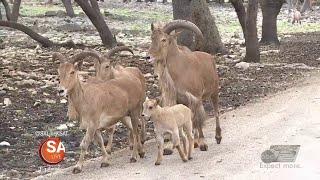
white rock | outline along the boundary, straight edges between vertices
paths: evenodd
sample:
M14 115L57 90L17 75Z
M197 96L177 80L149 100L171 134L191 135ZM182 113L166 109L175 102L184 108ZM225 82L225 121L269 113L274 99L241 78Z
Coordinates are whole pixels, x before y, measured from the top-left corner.
M34 107L40 106L41 102L40 101L36 101L33 106Z
M3 104L6 106L8 106L12 104L11 100L8 98L4 98L4 100Z
M249 68L250 64L251 63L244 62L240 62L236 64L235 67L241 69L245 70Z
M55 129L60 130L68 130L68 126L66 124L62 124L60 125Z
M147 73L143 76L146 78L147 78L154 76L150 73Z
M45 102L49 104L55 104L57 102L54 100L46 99Z
M65 104L67 103L67 100L66 99L62 99L61 98L60 103Z
M88 70L91 72L94 72L95 71L95 67L91 66L91 68L90 66Z
M10 143L5 141L2 141L0 144L0 146L10 146Z
M36 81L32 79L27 79L29 80L23 80L16 83L21 86L24 85L29 85L30 86L36 84Z
M66 126L70 127L74 127L76 125L74 123L70 122L66 124L68 125Z

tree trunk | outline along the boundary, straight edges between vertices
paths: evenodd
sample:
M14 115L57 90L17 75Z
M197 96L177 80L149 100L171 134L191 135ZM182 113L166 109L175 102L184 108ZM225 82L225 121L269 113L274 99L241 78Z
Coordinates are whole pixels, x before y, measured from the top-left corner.
M28 27L16 22L10 21L4 21L0 20L0 26L8 27L11 28L22 31L23 32L39 43L44 47L60 46L69 47L75 47L75 44L71 41L69 41L65 43L55 43L48 39L49 38L44 37L39 34L35 32L31 29Z
M243 34L244 39L246 39L246 31L245 26L246 12L245 8L243 4L243 0L230 0L230 1L234 8L237 14L238 19L240 24L242 28Z
M45 0L45 4L53 4L53 0Z
M245 61L248 62L260 62L259 43L258 44L257 29L257 20L258 4L258 0L249 0L248 3L247 13L246 20L246 31L247 35L246 44L246 52Z
M7 20L10 21L11 19L11 12L10 7L7 1L5 0L0 0L2 3L5 9L6 15Z
M110 48L111 47L115 46L116 44L115 38L113 36L110 30L105 22L103 17L100 12L98 12L92 7L90 5L88 1L89 0L75 0L79 5L85 13L89 18L98 31L101 38L102 42L105 46Z
M211 14L206 0L174 0L172 4L173 4L173 15L174 19L181 19L188 20L196 24L202 32L204 36L204 44L203 42L204 47L202 50L209 53L226 53L226 49L223 44L217 27L215 23L215 18ZM181 37L179 37L179 42L183 45L187 46L192 49L195 49L189 45L191 45L193 41L192 35L189 31L188 33L182 33ZM197 42L196 49L199 48L199 42Z
M190 2L192 1L186 0L174 0L172 1L173 11L173 18L176 19L182 19L186 20L191 21L191 11ZM191 47L191 46L193 43L193 34L191 31L184 31L182 32L181 32L178 38L178 43L188 47L191 49L193 49L196 47Z
M0 20L2 20L2 11L0 6Z
M293 0L286 0L286 1L288 5L288 14L289 16L292 10L293 4Z
M66 10L67 15L70 17L75 17L74 10L73 9L71 0L62 0L62 2Z
M19 11L21 3L21 0L14 0L13 6L12 9L11 17L11 21L17 22L19 15Z
M313 10L312 7L312 6L311 2L312 4L311 0L304 0L302 7L300 11L302 13L304 13L306 11Z
M261 43L266 44L270 44L274 43L275 44L279 44L279 42L277 32L277 17L284 2L284 0L260 0L260 4L262 11L263 16L262 29L262 38L260 42Z
M98 4L97 1L98 0L90 0L91 7L99 13L100 13L100 9Z

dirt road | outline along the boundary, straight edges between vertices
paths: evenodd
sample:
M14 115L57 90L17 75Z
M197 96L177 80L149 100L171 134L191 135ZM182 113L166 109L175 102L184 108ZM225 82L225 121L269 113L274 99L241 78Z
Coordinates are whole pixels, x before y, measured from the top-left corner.
M165 156L162 166L155 166L154 164L156 153L156 144L152 141L147 143L146 152L146 158L140 159L134 164L129 163L130 154L128 150L123 150L112 155L110 167L100 169L100 159L88 161L85 165L81 174L73 175L71 167L40 178L65 180L70 179L164 179L260 179L320 179L320 81L317 74L298 87L293 88L286 91L258 101L222 115L223 139L220 145L215 144L214 133L213 119L209 119L206 130L207 139L209 146L209 151L205 152L201 152L197 149L195 150L194 159L184 164L179 158L176 151L173 156ZM270 145L301 145L300 150L294 163L271 163L276 166L271 167L261 162L260 154L264 151L269 149Z

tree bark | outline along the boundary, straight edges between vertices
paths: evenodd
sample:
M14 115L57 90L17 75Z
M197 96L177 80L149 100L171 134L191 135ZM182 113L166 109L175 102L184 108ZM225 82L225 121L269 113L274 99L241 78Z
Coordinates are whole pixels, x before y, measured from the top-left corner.
M98 31L101 38L102 42L105 46L110 48L116 45L116 41L106 23L105 22L103 17L100 12L98 12L89 4L88 0L75 0L79 5L85 13L89 18Z
M278 45L279 43L277 32L277 17L284 2L284 0L260 0L260 4L262 11L263 16L262 29L262 37L260 41L260 43L267 44L273 44L273 43Z
M243 34L244 39L246 39L246 31L245 26L246 12L245 8L243 4L243 0L230 0L230 1L234 8L237 14L238 19L240 24L242 28Z
M188 32L183 32L181 36L179 37L178 42L183 45L187 46L191 49L198 49L200 44L204 45L203 51L210 53L226 53L226 49L222 42L218 29L215 23L215 18L211 14L206 0L174 0L172 4L173 4L173 15L174 19L182 19L190 21L196 24L202 32L204 36L204 43L197 42L196 48L192 47L193 38L192 33Z
M10 7L7 1L5 0L0 0L2 3L5 9L6 15L7 20L10 21L11 19L11 12Z
M90 0L91 7L99 13L100 13L100 9L98 4L97 1L98 0Z
M293 0L286 0L286 1L288 5L288 14L290 14L292 10L293 4Z
M0 20L2 20L2 10L0 6Z
M0 20L0 26L8 27L11 28L22 31L23 32L39 43L44 47L60 46L69 47L73 47L76 45L71 41L69 41L65 43L55 43L48 39L49 38L44 37L39 34L35 32L31 29L28 27L16 22L10 21L4 21Z
M15 0L13 3L12 11L11 13L10 7L7 1L5 0L0 0L4 6L5 7L6 15L8 21L12 21L17 22L19 15L19 10L21 2L21 0Z
M14 0L13 6L12 9L11 17L11 21L17 22L19 15L19 11L21 3L21 0Z
M258 39L257 34L257 20L258 4L258 0L249 0L248 3L247 13L246 20L246 31L247 35L246 44L246 52L245 61L248 62L260 62L260 56Z
M173 18L176 19L182 19L186 20L191 21L191 11L190 2L192 1L186 0L174 0L172 1L173 11ZM189 31L184 31L182 32L181 32L178 38L178 43L188 47L191 49L193 49L196 47L191 47L191 46L193 43L193 38L190 37L193 37L193 33Z
M75 17L75 14L73 9L71 0L62 0L62 2L66 10L67 15L70 17Z
M53 0L45 0L45 4L53 4Z
M312 7L312 6L311 2L312 4L311 0L304 0L303 4L301 8L300 12L303 13L306 11L313 10Z

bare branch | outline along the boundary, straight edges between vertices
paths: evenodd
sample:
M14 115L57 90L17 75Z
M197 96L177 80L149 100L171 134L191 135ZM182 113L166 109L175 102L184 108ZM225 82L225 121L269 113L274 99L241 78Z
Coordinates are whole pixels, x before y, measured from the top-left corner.
M39 43L44 47L60 46L73 47L76 45L71 41L64 43L55 43L48 39L49 38L44 37L39 34L35 32L31 29L28 27L18 23L10 21L4 21L0 20L0 26L8 27L11 28L22 31L23 32Z

